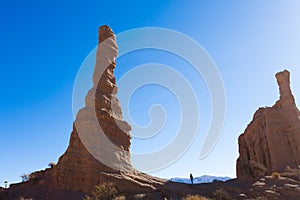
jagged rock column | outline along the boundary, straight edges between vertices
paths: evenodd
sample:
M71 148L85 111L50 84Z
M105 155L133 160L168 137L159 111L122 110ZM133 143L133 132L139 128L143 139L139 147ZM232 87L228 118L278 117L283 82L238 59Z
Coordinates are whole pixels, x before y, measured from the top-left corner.
M239 140L239 157L237 161L237 178L248 177L258 176L251 165L262 165L266 167L267 172L282 171L288 166L293 167L300 165L300 114L295 104L295 101L290 88L290 73L286 70L283 71L276 74L277 82L279 86L280 98L273 107L259 108L254 115L252 122L248 126L243 134L240 135Z
M130 195L140 193L148 193L162 186L167 181L139 172L133 168L130 161L130 125L123 119L120 105L116 95L117 91L116 81L114 75L114 70L116 66L115 60L118 52L115 35L109 27L105 25L100 27L96 57L96 63L93 76L93 86L89 91L85 99L85 107L79 111L74 122L69 145L66 151L59 159L58 163L53 168L32 173L29 181L22 183L11 185L10 189L4 193L0 193L0 198L5 200L18 199L22 196L27 198L51 200L63 199L66 200L82 200L85 194L90 194L96 185L106 182L112 182L122 194L126 194Z
M122 119L122 112L118 100L115 95L117 91L116 81L114 75L114 70L116 66L115 60L117 56L118 49L116 43L116 39L111 29L107 26L101 26L99 29L98 47L96 57L96 64L93 76L93 86L88 93L85 100L86 106L78 112L73 128L68 148L64 155L62 155L53 171L53 178L52 187L63 189L77 190L86 192L92 188L104 179L108 179L102 174L107 173L118 173L121 171L131 171L129 148L130 148L130 136L129 132L132 128Z

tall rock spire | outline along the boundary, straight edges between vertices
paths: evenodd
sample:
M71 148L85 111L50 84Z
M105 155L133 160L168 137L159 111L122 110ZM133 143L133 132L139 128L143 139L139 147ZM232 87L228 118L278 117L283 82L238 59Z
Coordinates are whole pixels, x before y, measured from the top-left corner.
M116 96L117 91L116 81L114 75L114 70L116 66L115 60L118 53L118 48L116 42L116 38L109 26L105 25L99 28L98 46L96 56L96 63L93 76L93 86L89 91L85 99L85 107L79 111L74 122L69 145L66 151L59 159L58 163L53 168L33 173L33 178L27 182L20 184L12 185L9 191L6 195L7 199L16 199L19 195L33 198L34 199L47 199L51 200L62 199L79 200L83 199L84 195L91 192L95 186L104 182L111 182L115 184L119 191L128 194L133 194L153 191L157 187L162 185L165 181L139 172L132 167L130 160L130 134L131 126L122 118L122 111L118 100Z
M77 115L67 151L61 157L58 163L53 169L50 186L52 188L63 190L89 192L98 184L104 182L112 182L116 184L119 189L127 192L146 191L153 190L156 185L160 185L162 181L139 172L132 167L130 160L130 134L131 126L123 119L120 105L116 95L118 91L114 74L114 70L116 66L116 58L118 54L118 47L116 43L116 37L109 26L105 25L99 28L98 33L98 45L96 55L96 62L93 75L93 86L89 91L85 99L85 107L80 110Z
M115 35L109 27L105 25L99 28L98 46L96 56L96 63L93 75L93 86L89 91L85 99L86 105L77 114L67 151L61 157L57 165L54 169L55 175L51 184L55 187L62 185L61 182L62 179L66 181L61 189L80 190L88 191L94 185L96 185L103 180L103 173L119 173L119 171L130 171L132 167L130 163L130 136L129 132L132 128L122 119L122 112L118 100L115 95L117 91L116 81L114 75L114 70L116 66L115 60L118 52ZM78 184L81 180L82 184Z

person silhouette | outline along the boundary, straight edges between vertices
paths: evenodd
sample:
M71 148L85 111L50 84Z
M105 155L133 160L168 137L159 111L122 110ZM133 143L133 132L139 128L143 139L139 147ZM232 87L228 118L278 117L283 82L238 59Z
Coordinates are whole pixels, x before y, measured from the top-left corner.
M191 184L193 184L193 176L190 172L190 176Z

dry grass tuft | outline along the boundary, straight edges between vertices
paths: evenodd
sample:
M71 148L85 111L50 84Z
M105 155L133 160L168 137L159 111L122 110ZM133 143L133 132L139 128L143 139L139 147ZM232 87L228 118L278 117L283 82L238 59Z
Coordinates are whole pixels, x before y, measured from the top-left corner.
M213 196L216 198L214 199L221 200L230 200L232 199L230 195L223 189L220 189L216 190L213 194Z
M212 200L210 199L202 196L196 195L188 195L188 196L183 198L182 200Z
M113 183L106 183L106 182L99 185L95 186L94 191L92 191L92 196L87 196L83 199L86 200L111 200L115 198L117 198L118 191Z
M280 178L281 177L280 173L276 172L273 172L271 176L273 177L271 178Z

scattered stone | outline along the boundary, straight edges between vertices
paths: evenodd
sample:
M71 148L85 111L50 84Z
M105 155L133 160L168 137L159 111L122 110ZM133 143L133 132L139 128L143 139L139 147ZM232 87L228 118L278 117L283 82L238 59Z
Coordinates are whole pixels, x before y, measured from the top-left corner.
M264 193L271 195L275 195L276 196L280 195L280 194L272 190L265 190Z
M289 188L294 189L299 188L299 185L292 184L286 183L284 185L285 188Z
M257 183L256 181L253 185L252 183L252 186L257 187L262 187L266 185L264 182L257 181Z
M239 194L238 196L241 198L247 198L247 195L245 194Z

